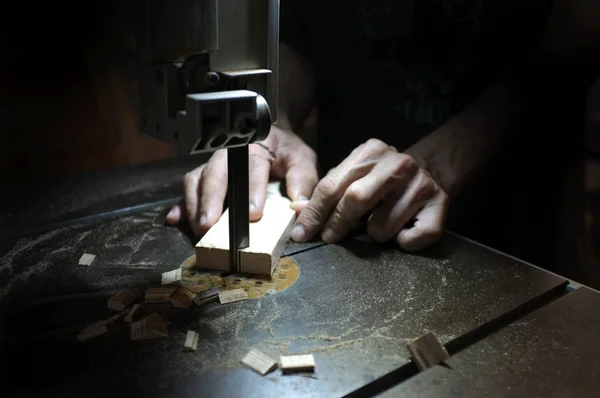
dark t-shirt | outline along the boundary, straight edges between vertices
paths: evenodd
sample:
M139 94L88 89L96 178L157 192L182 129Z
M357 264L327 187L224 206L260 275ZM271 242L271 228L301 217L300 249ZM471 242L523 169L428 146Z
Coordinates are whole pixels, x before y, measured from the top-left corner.
M319 115L318 130L319 161L323 172L337 165L357 146L370 138L378 138L400 150L407 148L444 123L475 99L504 67L518 67L518 57L530 49L532 44L542 33L551 10L550 0L357 0L335 1L313 0L281 0L280 39L303 54L313 65L316 76ZM482 219L475 207L489 199L490 187L496 198L499 186L473 188L452 205L449 221L451 228L469 234L461 225ZM495 204L488 204L486 211ZM478 238L477 232L471 237Z
M536 35L540 34L549 14L548 0L357 0L335 1L311 0L281 0L281 40L301 52L315 67L320 117L319 124L319 148L325 148L328 157L320 158L324 171L336 165L358 145L372 137L378 138L400 150L406 148L442 124L472 101L493 78L499 69L514 59L515 55L526 49Z

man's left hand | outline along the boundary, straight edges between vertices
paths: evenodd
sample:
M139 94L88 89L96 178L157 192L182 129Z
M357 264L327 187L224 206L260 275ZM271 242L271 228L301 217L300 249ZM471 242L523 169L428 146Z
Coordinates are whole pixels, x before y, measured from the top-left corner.
M300 212L292 233L292 239L300 242L309 240L320 231L322 239L328 243L335 243L342 239L358 225L362 217L369 214L367 232L376 242L385 242L395 239L401 248L408 251L415 251L423 249L438 240L442 233L448 208L449 199L446 193L424 168L420 167L416 160L408 154L401 153L379 140L371 139L357 148L339 165L328 173L317 185L310 200L302 203L295 202L291 206Z

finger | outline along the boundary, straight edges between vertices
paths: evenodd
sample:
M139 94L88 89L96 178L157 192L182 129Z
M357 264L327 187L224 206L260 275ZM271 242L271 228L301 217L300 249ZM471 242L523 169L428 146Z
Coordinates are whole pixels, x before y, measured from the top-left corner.
M300 242L310 240L322 227L329 218L333 210L350 184L368 174L377 163L378 159L390 150L389 146L378 140L370 140L355 149L342 163L330 171L316 186L309 202L299 215L292 233L292 239Z
M413 227L408 229L402 229L397 236L397 241L400 247L407 251L412 252L423 249L439 240L442 234L448 207L447 199L443 198L437 201L428 203L422 210L417 213L415 223Z
M325 225L322 238L326 243L334 243L345 237L359 222L363 216L394 191L404 190L419 168L410 156L390 151L387 155L383 156L370 173L350 185L339 202Z
M184 209L182 204L177 204L172 208L166 216L165 222L169 225L175 225L179 223L183 218L184 214Z
M293 201L304 201L311 197L314 190L318 182L318 173L315 163L300 156L291 158L288 164L288 170L285 176L288 197Z
M367 224L367 232L376 242L386 242L393 238L436 193L436 187L428 174L421 170L414 177L408 186L406 190L400 190L382 202L381 206L376 209L373 213Z
M270 160L261 153L257 153L257 149L253 147L248 150L250 150L249 163L249 197L250 201L249 205L250 221L258 221L262 216L266 200L267 187L269 180L270 167L271 165ZM257 148L263 151L265 149Z
M193 232L197 235L200 233L198 222L199 185L201 176L205 165L203 165L186 174L183 179L183 190L184 204L186 217Z
M202 171L201 180L198 192L199 200L198 216L196 225L200 235L206 233L219 219L223 211L223 204L227 191L228 172L227 171L227 152L224 150L219 150L214 153Z
M290 204L290 208L293 210L298 214L305 208L309 201L307 200L298 200L296 201L295 201Z

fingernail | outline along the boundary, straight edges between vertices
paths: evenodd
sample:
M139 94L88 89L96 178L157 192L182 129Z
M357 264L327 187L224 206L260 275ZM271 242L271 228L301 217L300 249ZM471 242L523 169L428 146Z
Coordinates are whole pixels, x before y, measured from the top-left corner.
M303 241L305 239L306 233L304 227L300 225L298 225L293 228L291 235L292 240L296 241L297 242Z
M205 225L207 222L207 216L204 214L202 214L199 221L200 225Z
M249 211L252 212L256 209L256 207L254 203L250 203L249 206Z
M301 209L305 207L308 202L308 200L299 200L290 203L290 208L295 211L301 210Z
M337 241L338 236L339 235L332 230L333 229L328 228L324 230L321 237L324 242L328 243L332 243L336 241Z
M307 197L303 195L299 195L296 199L296 201L307 201L308 199Z
M177 207L174 207L168 212L167 217L169 217L174 216L177 210Z

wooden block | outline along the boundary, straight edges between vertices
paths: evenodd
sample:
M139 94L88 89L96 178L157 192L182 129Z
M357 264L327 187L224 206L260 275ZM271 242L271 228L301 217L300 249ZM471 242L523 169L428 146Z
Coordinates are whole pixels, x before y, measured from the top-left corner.
M140 308L141 304L134 304L129 310L126 315L124 319L125 322L130 323L132 322L135 312Z
M92 254L84 253L79 260L79 263L77 263L81 266L90 266L94 260L95 260L96 256Z
M84 329L77 335L77 339L81 342L88 340L106 333L108 330L104 322L99 322L88 327Z
M193 297L192 300L196 305L201 306L214 301L217 301L219 297L220 288L216 287L218 288L214 288L200 292Z
M184 344L184 347L188 350L192 351L196 351L198 343L199 335L196 331L188 330Z
M267 198L262 218L258 221L250 223L249 230L250 246L240 252L241 272L264 275L271 275L275 268L288 242L295 219L295 211L289 208L290 200L280 194L279 189L280 183L273 183L268 186ZM225 271L229 271L229 213L227 209L218 221L203 237L196 246L196 267L203 268Z
M119 291L113 296L109 299L107 304L108 308L113 310L122 311L130 306L139 296L139 292L135 289L123 289Z
M219 300L221 304L225 304L240 301L247 300L248 296L246 292L243 288L236 289L225 291L219 291Z
M423 371L440 363L449 358L449 354L445 348L434 333L430 332L416 340L408 344L407 347L415 363L420 371Z
M311 353L306 355L295 355L281 356L280 361L280 365L282 372L286 373L295 372L313 372L315 367L315 362L314 357Z
M159 287L150 287L146 290L144 299L146 303L168 303L170 297L177 288L174 286L161 286Z
M179 268L168 272L162 273L162 280L161 284L164 285L169 285L176 284L180 282L182 278L182 272L181 268Z
M262 375L266 374L275 368L277 364L276 361L265 354L255 349L251 349L242 359L241 362L258 373Z
M158 313L154 313L141 320L131 323L131 340L141 340L168 337L168 333L166 321Z
M173 293L169 298L170 301L174 307L179 308L189 308L192 303L192 299L194 298L195 294L189 290L181 286L176 288L176 289Z

